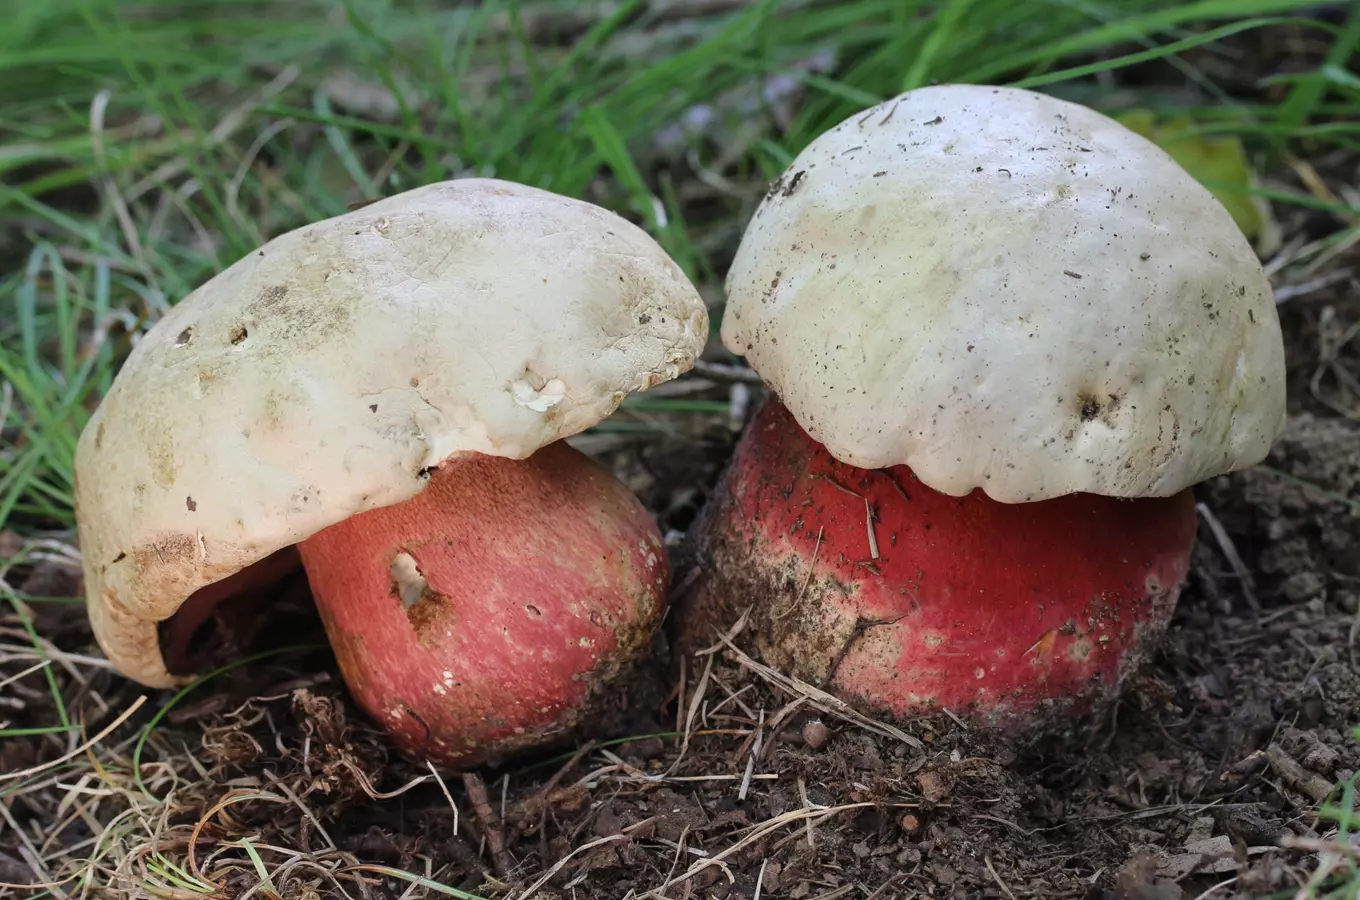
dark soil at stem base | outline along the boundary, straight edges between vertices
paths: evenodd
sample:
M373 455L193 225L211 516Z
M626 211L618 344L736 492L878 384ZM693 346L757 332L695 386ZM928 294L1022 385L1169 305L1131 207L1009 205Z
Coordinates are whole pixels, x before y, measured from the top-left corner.
M1315 864L1309 851L1279 847L1285 837L1315 841L1329 830L1314 812L1330 786L1360 768L1360 745L1350 731L1360 720L1360 671L1355 664L1356 611L1360 600L1360 535L1355 508L1298 483L1294 477L1351 497L1360 491L1360 426L1340 416L1300 411L1266 467L1213 480L1197 491L1204 508L1192 576L1164 645L1108 717L1073 722L1071 732L1025 746L960 726L946 716L900 723L912 743L816 711L728 652L687 659L682 691L632 710L631 742L602 743L570 764L561 756L483 772L490 803L477 811L452 772L442 777L459 810L457 835L449 799L432 777L396 796L374 799L430 772L397 756L347 699L327 651L287 655L224 675L184 699L159 726L143 759L167 759L182 780L166 825L149 844L184 865L193 825L233 790L260 790L298 802L242 801L211 817L199 836L199 866L225 897L241 896L259 881L248 858L224 842L253 835L283 896L343 896L398 897L409 884L358 864L430 873L438 882L489 897L515 896L560 863L538 896L617 899L659 889L657 896L742 898L781 897L1189 898L1232 878L1217 896L1257 897L1295 888ZM35 792L14 799L10 812L21 825L48 829L66 819L52 846L76 846L118 810L107 802L88 820L58 814L59 792ZM113 712L75 711L105 723L141 692L102 672L81 696L102 698ZM44 609L40 629L73 651L89 640L77 611ZM12 772L54 755L45 738L7 739L2 769ZM663 481L646 479L622 456L618 467L659 510ZM483 837L499 826L510 870L497 873ZM315 622L303 617L288 638L324 640ZM712 485L712 460L680 448L703 472L687 473ZM6 881L27 869L20 853L5 847ZM315 864L286 866L290 858L264 844L304 853ZM145 773L159 795L170 787L154 767ZM184 754L191 752L208 776L197 775Z

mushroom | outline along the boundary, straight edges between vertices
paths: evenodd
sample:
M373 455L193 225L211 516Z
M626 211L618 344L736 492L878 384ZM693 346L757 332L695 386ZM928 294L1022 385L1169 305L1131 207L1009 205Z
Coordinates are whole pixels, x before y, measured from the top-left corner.
M140 339L80 437L75 458L77 513L89 614L98 643L119 671L146 686L182 684L202 667L186 646L226 598L270 597L302 567L349 690L358 704L386 728L399 748L453 765L469 765L555 742L603 711L651 639L664 611L670 568L657 525L627 487L563 440L607 418L625 397L689 370L707 335L707 308L677 265L640 228L591 204L501 180L463 179L421 187L281 235L233 264L178 303Z
M689 540L696 578L675 618L680 648L704 647L748 610L747 631L762 660L868 709L902 715L942 708L989 725L1023 730L1052 714L1077 714L1110 699L1167 626L1189 566L1196 524L1193 484L1261 461L1284 426L1284 349L1270 285L1249 244L1214 197L1153 144L1090 108L1021 89L946 84L913 90L855 115L814 140L771 187L746 231L729 274L721 341L758 371L773 393L751 422Z

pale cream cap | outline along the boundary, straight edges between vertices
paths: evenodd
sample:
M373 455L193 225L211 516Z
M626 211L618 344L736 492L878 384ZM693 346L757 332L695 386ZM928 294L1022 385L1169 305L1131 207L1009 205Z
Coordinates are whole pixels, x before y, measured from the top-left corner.
M956 496L980 488L996 500L1021 503L1079 491L1126 497L1170 495L1211 476L1253 465L1265 456L1285 419L1285 373L1281 333L1270 284L1248 241L1219 202L1155 144L1089 108L1026 90L948 84L914 90L858 114L815 139L771 188L745 234L728 278L722 341L760 373L808 433L844 463L869 468L906 464L929 487Z
M139 341L80 438L75 459L77 513L90 614L96 636L112 662L128 676L153 687L175 683L158 649L157 626L194 592L358 512L401 502L423 490L424 470L467 452L522 459L544 445L577 433L605 419L627 394L673 378L690 368L708 336L707 310L696 289L656 242L628 221L591 204L501 180L465 179L424 186L282 235L232 265L181 301Z

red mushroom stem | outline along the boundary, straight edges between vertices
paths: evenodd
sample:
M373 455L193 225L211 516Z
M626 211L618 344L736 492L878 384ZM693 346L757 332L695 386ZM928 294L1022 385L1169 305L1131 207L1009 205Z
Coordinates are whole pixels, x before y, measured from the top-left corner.
M628 488L578 451L559 441L522 460L477 456L452 460L433 472L424 491L403 503L366 512L323 530L297 546L322 619L352 696L407 751L453 766L475 765L558 742L606 709L630 666L645 651L664 610L669 571L664 545L653 519Z
M868 471L839 463L805 433L782 405L771 398L763 406L739 443L722 482L691 534L698 579L676 612L678 645L685 651L710 645L749 608L746 634L764 663L831 691L864 710L901 716L945 709L974 721L1011 730L1037 725L1047 714L1088 712L1114 696L1121 682L1146 656L1168 623L1189 565L1197 521L1191 490L1166 498L1124 500L1082 493L1021 505L996 502L979 491L957 498L926 488L904 466Z

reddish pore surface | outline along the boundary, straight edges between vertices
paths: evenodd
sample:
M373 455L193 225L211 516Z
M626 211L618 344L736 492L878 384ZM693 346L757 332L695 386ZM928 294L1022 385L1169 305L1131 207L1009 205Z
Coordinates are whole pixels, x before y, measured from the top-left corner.
M424 492L401 504L363 513L319 533L298 546L318 608L348 686L357 702L385 726L402 749L452 765L471 765L554 743L600 710L632 660L646 648L664 609L669 570L663 543L652 518L623 484L562 441L519 461L482 456L453 460L434 472Z
M729 469L692 535L697 581L677 612L679 644L687 650L709 645L750 607L743 637L765 663L829 690L865 710L903 715L941 707L993 726L1027 727L1041 711L1083 712L1113 695L1121 679L1137 666L1169 620L1189 565L1196 524L1193 494L1129 501L1084 494L1025 504L1002 504L977 491L959 499L925 488L906 467L870 471L838 463L803 431L781 403L766 402L739 443Z

